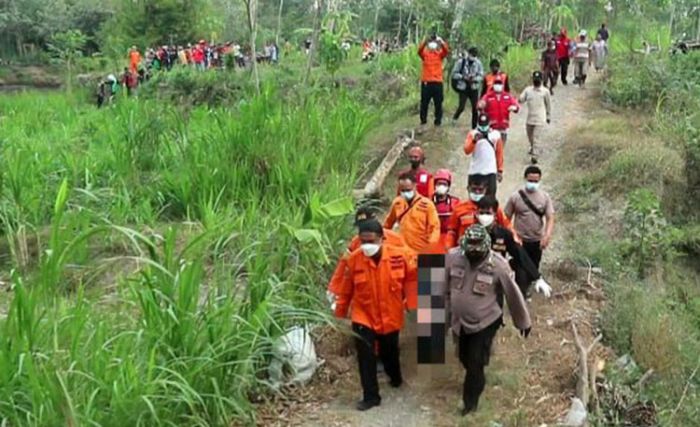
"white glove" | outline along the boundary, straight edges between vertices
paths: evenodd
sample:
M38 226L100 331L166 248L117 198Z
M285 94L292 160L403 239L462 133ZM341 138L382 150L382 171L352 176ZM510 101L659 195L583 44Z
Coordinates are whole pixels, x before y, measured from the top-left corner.
M516 106L512 105L508 107L508 111L513 112L517 112L517 110L518 110Z
M328 301L331 305L331 310L334 311L335 311L336 305L336 295L329 291L326 292L326 297Z
M550 298L551 294L551 287L544 279L540 277L536 282L535 285L535 291L544 295L546 299L547 298Z

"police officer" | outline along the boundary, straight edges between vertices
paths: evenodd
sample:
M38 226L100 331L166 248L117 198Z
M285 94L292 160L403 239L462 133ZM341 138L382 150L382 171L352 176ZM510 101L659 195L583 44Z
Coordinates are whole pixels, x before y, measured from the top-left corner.
M527 337L531 330L531 321L525 301L520 291L510 275L510 269L507 262L502 256L491 250L491 244L488 232L482 225L476 224L469 228L460 242L460 246L449 251L445 258L446 277L446 305L449 315L451 332L458 336L458 352L460 361L466 370L463 388L464 415L477 409L479 398L485 386L484 366L488 365L493 338L501 325L503 313L498 301L501 295L505 296L513 321L523 337Z

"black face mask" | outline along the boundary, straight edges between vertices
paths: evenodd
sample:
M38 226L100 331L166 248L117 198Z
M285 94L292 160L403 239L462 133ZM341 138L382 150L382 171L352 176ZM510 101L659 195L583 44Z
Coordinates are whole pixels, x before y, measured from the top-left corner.
M536 80L533 80L534 85L537 87L541 86L542 82L542 80L538 79L534 79Z
M480 261L484 259L486 255L486 253L479 251L470 251L465 253L465 255L469 261L473 263L476 262Z
M410 161L410 163L413 169L417 169L421 164L421 161Z

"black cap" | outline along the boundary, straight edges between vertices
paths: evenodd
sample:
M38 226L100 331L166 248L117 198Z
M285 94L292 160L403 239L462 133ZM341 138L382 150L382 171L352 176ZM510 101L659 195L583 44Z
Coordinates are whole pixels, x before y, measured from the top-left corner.
M533 79L540 79L540 81L543 77L542 73L539 71L534 71L532 75Z
M484 114L480 114L478 118L478 120L477 124L480 126L484 126L489 124L490 122L488 115Z
M383 235L383 228L379 221L373 218L364 220L358 222L358 233L368 232L372 232L377 234L381 236Z

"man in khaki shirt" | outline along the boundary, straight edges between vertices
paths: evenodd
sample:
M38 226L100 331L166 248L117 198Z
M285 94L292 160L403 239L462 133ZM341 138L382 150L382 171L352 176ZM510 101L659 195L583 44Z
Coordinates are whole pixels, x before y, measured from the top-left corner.
M543 86L543 74L539 71L534 71L532 79L534 84L524 89L519 98L519 102L527 108L526 131L530 146L529 154L531 155L531 161L533 164L537 163L539 137L545 124L549 124L551 116L551 100L549 90Z
M524 187L513 194L508 200L504 210L505 215L512 221L516 232L523 242L523 247L539 270L543 250L547 248L551 240L555 221L553 204L550 196L539 188L542 174L541 170L538 166L531 165L526 168L524 175L526 182Z
M458 356L466 371L463 389L464 415L477 409L479 398L485 387L484 367L488 365L493 338L502 324L503 309L501 301L504 295L515 325L523 337L527 337L531 329L530 316L522 294L510 274L510 268L506 260L499 254L491 250L491 244L488 232L482 225L476 224L467 230L458 247L451 249L445 257L445 286L447 317L454 338L458 339Z

